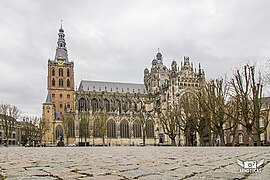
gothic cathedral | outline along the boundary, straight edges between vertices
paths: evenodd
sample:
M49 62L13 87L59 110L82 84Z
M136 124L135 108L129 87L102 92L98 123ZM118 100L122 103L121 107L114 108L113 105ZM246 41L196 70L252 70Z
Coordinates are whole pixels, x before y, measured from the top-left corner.
M87 146L90 145L137 145L142 143L148 145L165 144L170 142L169 138L165 135L160 122L160 113L164 112L170 103L179 103L178 98L191 88L199 88L205 81L205 75L199 64L199 67L197 71L190 62L188 57L184 57L184 60L179 68L176 61L172 61L171 68L167 68L163 63L163 56L159 51L152 61L150 72L147 68L144 71L144 84L82 80L75 92L74 87L74 63L68 59L64 30L61 25L59 31L56 51L54 60L48 60L48 65L47 88L48 92L46 102L42 104L43 109L42 113L43 127L42 143L48 145L54 145L62 141L67 145L72 144ZM179 142L184 139L184 134L181 134L179 128Z

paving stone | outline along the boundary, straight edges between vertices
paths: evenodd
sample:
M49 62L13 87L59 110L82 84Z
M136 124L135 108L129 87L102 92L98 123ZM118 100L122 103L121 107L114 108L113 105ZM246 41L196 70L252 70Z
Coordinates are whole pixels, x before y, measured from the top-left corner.
M3 176L9 179L151 179L239 179L243 178L250 179L270 179L270 149L263 147L109 147L60 147L48 147L32 148L12 147L6 148L1 146L0 151L0 177ZM240 166L237 165L236 159L245 160L257 160L266 159L261 173L250 174L240 173Z

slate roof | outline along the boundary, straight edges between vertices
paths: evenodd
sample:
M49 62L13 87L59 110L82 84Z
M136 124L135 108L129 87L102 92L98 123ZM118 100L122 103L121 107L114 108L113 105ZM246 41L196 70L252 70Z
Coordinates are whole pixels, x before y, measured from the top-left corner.
M52 99L51 98L50 93L48 93L47 96L45 103L53 103Z
M128 93L126 92L133 93L137 93L146 94L146 92L145 85L143 84L129 83L113 82L95 81L81 80L81 82L78 90L81 91L93 91L100 92L104 91L111 92Z

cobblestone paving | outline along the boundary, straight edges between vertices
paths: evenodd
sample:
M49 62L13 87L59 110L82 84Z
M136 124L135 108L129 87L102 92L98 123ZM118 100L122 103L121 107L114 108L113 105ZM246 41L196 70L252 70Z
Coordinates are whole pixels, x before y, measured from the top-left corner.
M270 179L270 147L202 147L110 147L67 147L59 148L55 147L37 148L11 147L7 148L1 146L0 151L0 178L13 179L107 179L167 179L246 179ZM236 163L237 158L241 160L265 160L261 173L250 174L239 172L240 168Z

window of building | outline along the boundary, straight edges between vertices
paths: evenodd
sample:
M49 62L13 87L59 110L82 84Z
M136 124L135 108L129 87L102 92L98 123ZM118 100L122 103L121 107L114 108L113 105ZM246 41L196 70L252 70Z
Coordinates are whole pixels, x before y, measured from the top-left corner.
M134 121L133 126L133 134L134 138L141 138L141 126L139 122L140 121Z
M116 101L116 105L117 109L121 115L121 102L118 98Z
M70 109L70 104L67 104L67 108Z
M52 97L53 98L55 98L55 94L53 92Z
M128 102L126 102L128 101L124 102L123 107L124 112L127 112L128 110Z
M154 125L153 121L147 121L146 124L146 134L147 138L154 138Z
M110 112L110 103L108 99L105 99L104 102L106 112Z
M63 94L60 94L59 97L62 98L63 96Z
M70 99L70 94L67 94L67 98Z
M55 69L53 67L52 72L52 76L55 76Z
M243 143L243 134L239 134L239 143Z
M52 82L52 86L55 86L55 79L53 77Z
M58 125L56 127L56 139L59 140L62 138L63 138L63 130L62 126Z
M126 120L122 120L120 123L120 137L123 138L129 138L129 128L128 121Z
M61 104L58 106L61 108L63 108L63 105Z
M12 137L14 140L15 138L15 134L13 132Z
M107 137L110 138L116 138L116 126L115 121L111 119L111 121L110 119L107 123Z
M67 69L67 77L71 76L70 75L70 71L71 70Z
M98 100L94 98L94 99L91 100L92 112L96 112L98 110L99 106Z
M59 68L59 76L62 77L63 75L63 69L61 68Z
M59 86L62 87L63 87L63 79L59 79Z
M78 103L79 107L78 106L78 111L81 112L87 111L87 102L85 98L81 98Z
M67 83L67 87L70 87L70 80L68 78Z

